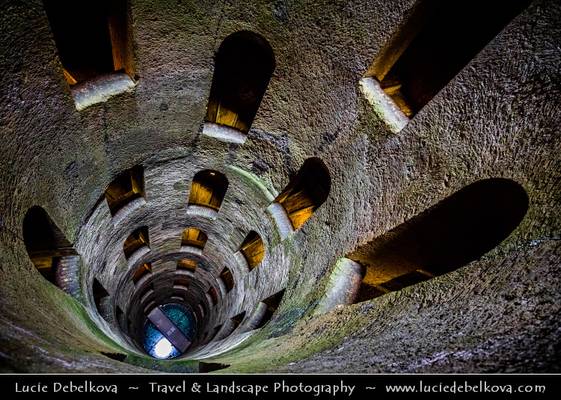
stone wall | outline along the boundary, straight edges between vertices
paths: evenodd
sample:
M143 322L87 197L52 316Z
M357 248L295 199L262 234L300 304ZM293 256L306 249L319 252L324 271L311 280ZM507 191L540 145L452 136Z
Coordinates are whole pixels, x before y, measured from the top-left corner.
M77 112L62 70L41 1L8 1L0 18L0 86L2 133L0 180L0 338L2 371L130 371L162 367L135 353L95 311L86 296L85 307L43 279L30 262L22 238L22 220L29 207L40 204L84 258L84 292L104 258L109 262L100 276L110 293L117 289L115 277L129 270L120 252L124 240L135 226L149 225L155 252L173 246L188 218L185 208L191 177L200 169L213 168L227 175L230 185L216 222L191 217L208 230L209 239L205 251L214 258L215 272L226 262L238 276L240 271L230 257L250 229L260 232L268 247L264 264L243 277L213 317L218 322L286 287L284 298L271 322L230 352L211 359L231 366L227 371L345 371L350 372L559 371L558 319L560 300L561 171L559 51L561 6L555 1L537 0L521 13L396 135L380 120L359 89L359 81L389 38L403 23L414 1L242 1L228 2L131 0L137 84L133 90ZM338 259L411 218L474 181L494 177L510 178L523 186L529 196L529 211L511 236L479 260L449 274L360 304L343 306L317 317L315 311ZM225 37L244 28L266 37L275 53L276 67L245 144L238 146L201 135L213 71L213 56ZM281 241L265 209L309 157L320 157L331 173L330 197L304 226ZM139 164L145 168L147 196L146 205L119 226L111 226L102 198L106 186L122 171ZM101 355L101 351L131 353L125 364ZM192 363L179 359L172 368L190 370Z

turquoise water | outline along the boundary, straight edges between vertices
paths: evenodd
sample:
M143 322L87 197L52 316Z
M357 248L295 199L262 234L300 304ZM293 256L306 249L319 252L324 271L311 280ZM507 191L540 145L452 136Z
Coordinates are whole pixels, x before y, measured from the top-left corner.
M156 358L174 358L182 354L172 345L167 340L164 336L156 327L153 323L147 320L144 327L144 340L143 345L147 353ZM167 304L159 307L164 313L186 337L188 340L192 341L195 331L195 321L193 315L184 307L178 304Z

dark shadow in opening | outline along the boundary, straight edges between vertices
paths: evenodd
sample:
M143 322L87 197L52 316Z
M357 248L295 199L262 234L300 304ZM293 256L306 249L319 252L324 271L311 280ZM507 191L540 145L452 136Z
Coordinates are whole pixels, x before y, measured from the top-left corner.
M105 319L110 315L109 311L109 294L103 286L98 280L97 278L94 278L93 286L92 286L94 302L97 310L101 316Z
M199 362L199 373L207 373L223 369L230 367L230 365L226 364L217 363L213 363Z
M182 234L182 239L181 246L190 246L198 248L202 250L204 247L209 237L203 232L197 228L193 227L189 227L184 230Z
M528 209L528 197L525 191L518 183L508 179L496 178L478 181L464 188L422 213L356 250L347 257L361 264L365 270L363 281L355 302L364 301L436 276L445 274L463 266L479 258L505 240L521 222Z
M127 355L122 353L115 353L105 352L101 352L103 355L117 361L123 362L127 357Z
M331 181L329 172L323 161L318 158L309 158L303 164L296 176L292 179L288 185L274 201L278 203L284 208L291 222L294 229L299 229L326 200L329 194L331 185Z
M405 115L412 117L423 107L457 74L518 14L530 4L530 0L514 0L503 2L496 6L490 6L487 0L463 0L459 1L437 0L424 0L417 3L408 19L374 62L368 73L379 81L382 88L393 100Z
M72 0L43 0L44 6L57 47L65 78L70 85L89 80L97 76L118 71L123 71L133 78L134 74L131 40L131 31L129 27L128 4L127 0L102 0L77 2Z

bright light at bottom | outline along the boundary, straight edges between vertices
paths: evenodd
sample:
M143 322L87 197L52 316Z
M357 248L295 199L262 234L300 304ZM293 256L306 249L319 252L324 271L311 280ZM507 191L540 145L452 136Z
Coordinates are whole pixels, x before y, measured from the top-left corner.
M171 343L164 337L163 336L156 344L154 348L154 353L157 358L164 359L169 358L173 351L174 350Z

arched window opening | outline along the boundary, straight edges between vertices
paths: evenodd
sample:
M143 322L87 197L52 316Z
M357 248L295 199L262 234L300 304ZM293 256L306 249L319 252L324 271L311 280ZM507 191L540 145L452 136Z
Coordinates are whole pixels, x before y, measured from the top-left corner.
M125 240L123 247L125 258L129 259L135 252L141 248L145 247L149 247L148 227L141 227L132 232L130 236Z
M132 89L135 85L134 60L132 44L132 31L130 24L128 0L86 0L78 2L70 0L44 0L44 7L58 51L64 77L70 86L77 110L81 110L91 105L104 101L113 96Z
M147 263L145 263L140 266L134 273L132 279L134 284L136 284L145 276L152 273L152 268L151 264Z
M528 208L528 198L524 189L517 183L511 180L499 178L482 180L467 186L419 215L395 228L391 231L356 250L346 257L364 266L363 279L355 302L361 302L455 270L479 258L505 240L520 223L524 217Z
M188 288L190 283L190 281L188 278L181 276L179 276L174 279L174 285L179 286L186 288Z
M227 293L229 292L233 289L234 285L234 279L232 273L229 268L225 267L224 268L220 274L219 278L222 282L223 283Z
M274 54L268 42L261 36L248 31L241 31L228 36L222 43L216 55L214 73L206 117L207 122L232 128L245 134L249 131L275 67Z
M90 80L100 75L121 71L134 77L133 60L128 19L128 6L126 0L108 0L84 1L77 3L71 0L44 0L44 5L58 50L58 54L64 69L64 76L70 85ZM70 17L67 10L73 10L78 17Z
M396 108L403 116L394 128L397 132L446 85L457 74L517 15L530 4L530 0L515 0L507 2L499 7L489 7L485 0L456 1L436 0L424 0L418 2L407 20L396 33L370 67L366 79L372 80L362 87L378 91L371 101L378 104L375 108L382 118L388 122L392 120L392 113ZM381 107L384 102L381 98L376 99L379 95L387 97L393 105ZM477 29L473 29L473 21L477 21Z
M110 315L110 305L109 303L110 299L109 294L103 286L98 280L97 278L94 278L92 289L93 293L94 302L97 310L101 316L105 319Z
M26 214L23 221L23 236L26 249L31 260L34 265L43 276L52 283L58 286L57 281L57 275L59 266L63 264L65 259L77 255L71 244L42 207L34 206L29 209Z
M274 314L278 308L281 302L285 292L284 289L270 296L263 300L260 304L264 304L264 309L263 314L260 320L254 325L254 329L259 329L266 325L272 318Z
M191 227L184 230L182 234L182 239L181 246L189 246L198 248L202 250L206 243L208 238L206 234L200 230L193 227Z
M265 247L263 241L259 235L254 231L250 231L246 238L244 240L240 247L240 252L242 253L246 260L250 270L251 270L258 266L262 261L265 255Z
M189 205L194 205L208 207L218 212L228 187L228 182L225 176L219 172L211 170L204 170L199 172L194 176L189 197Z
M145 197L144 185L143 168L139 166L137 166L122 173L108 186L105 192L105 197L112 216L113 216L126 205L136 199Z
M177 269L181 269L190 271L194 272L196 270L198 263L196 260L185 258L187 259L182 259L178 261L177 265Z
M310 158L305 161L297 174L283 191L274 201L282 206L291 222L293 229L299 229L325 201L330 193L331 181L328 169L320 159L316 158Z

